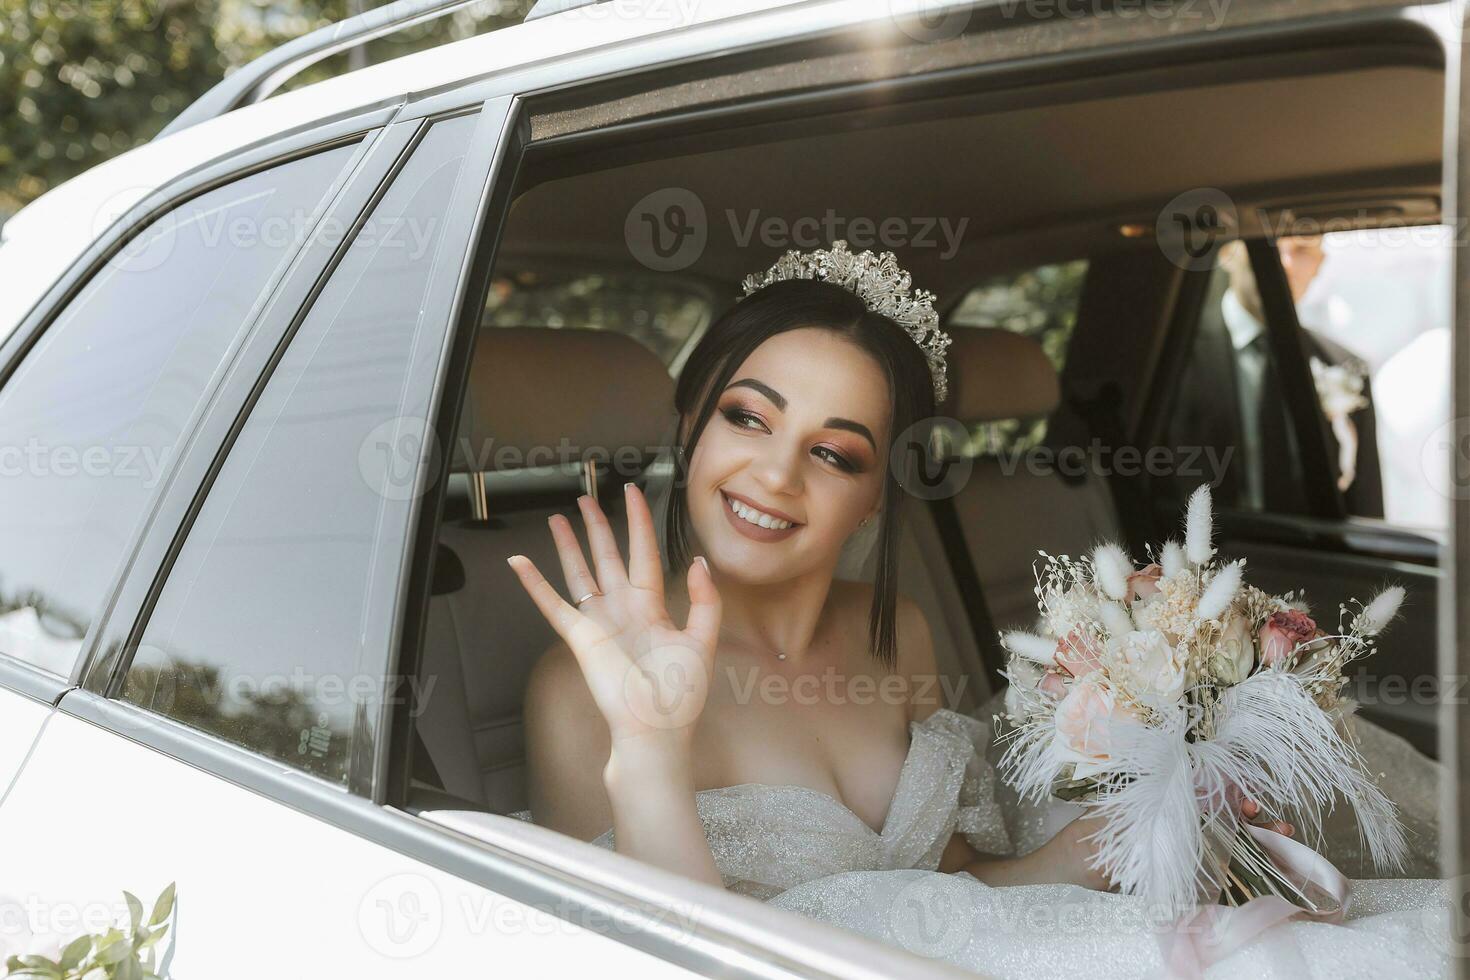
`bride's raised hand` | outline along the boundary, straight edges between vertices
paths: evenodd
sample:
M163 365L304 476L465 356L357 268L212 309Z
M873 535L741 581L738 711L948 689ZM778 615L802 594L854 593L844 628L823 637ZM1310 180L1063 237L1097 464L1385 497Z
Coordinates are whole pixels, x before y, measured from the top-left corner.
M625 487L630 557L625 567L612 529L600 506L588 495L578 500L591 548L594 570L590 570L570 522L559 514L548 521L572 603L565 600L526 556L514 555L508 561L543 616L574 654L594 700L608 724L614 745L628 740L669 741L685 748L707 699L720 620L720 599L705 561L697 558L688 571L689 614L684 628L677 627L667 612L660 557L650 509L641 491L631 483Z

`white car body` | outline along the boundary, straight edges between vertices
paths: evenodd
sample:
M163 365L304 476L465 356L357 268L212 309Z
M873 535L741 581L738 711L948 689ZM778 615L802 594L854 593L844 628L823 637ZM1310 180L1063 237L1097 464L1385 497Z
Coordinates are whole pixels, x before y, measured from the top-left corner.
M822 926L505 817L462 811L420 815L377 804L288 767L83 689L81 669L62 686L0 656L0 956L61 947L65 940L118 918L124 888L148 901L173 880L180 898L166 957L170 977L219 979L504 975L517 977L610 976L867 977L961 975L944 965ZM140 218L139 204L164 201L175 183L284 137L359 113L435 103L473 86L477 101L503 100L502 112L524 95L720 52L774 44L865 24L890 27L894 16L988 6L964 0L719 0L619 0L605 5L575 9L352 72L244 107L133 149L49 191L4 224L0 251L0 342L61 296L66 276L106 238Z

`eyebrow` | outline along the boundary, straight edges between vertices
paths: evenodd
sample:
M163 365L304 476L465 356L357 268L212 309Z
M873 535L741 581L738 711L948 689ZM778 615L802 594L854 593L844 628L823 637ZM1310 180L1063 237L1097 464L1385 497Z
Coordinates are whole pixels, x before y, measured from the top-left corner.
M824 427L849 431L864 437L876 452L876 441L869 428L861 423L841 417L832 417L825 420Z
M779 410L784 411L787 406L787 401L781 394L762 382L752 378L743 378L728 385L726 390L737 387L747 387L759 392L775 405Z

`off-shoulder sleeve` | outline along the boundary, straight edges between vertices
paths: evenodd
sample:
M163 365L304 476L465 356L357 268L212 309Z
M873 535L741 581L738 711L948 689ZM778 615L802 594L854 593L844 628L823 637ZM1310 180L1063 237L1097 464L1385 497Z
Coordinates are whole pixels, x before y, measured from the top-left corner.
M997 794L997 773L987 754L991 731L982 720L943 709L921 723L924 727L944 731L963 760L963 773L958 794L955 831L963 834L972 847L981 853L993 855L1010 855L1014 849L1003 815L1002 806Z

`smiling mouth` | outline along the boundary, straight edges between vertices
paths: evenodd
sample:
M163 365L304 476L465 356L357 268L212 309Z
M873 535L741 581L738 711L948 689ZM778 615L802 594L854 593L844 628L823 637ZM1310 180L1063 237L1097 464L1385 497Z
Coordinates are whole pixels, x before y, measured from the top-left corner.
M748 536L760 540L775 540L786 537L802 526L797 522L765 512L742 500L738 499L721 490L721 496L725 504L726 515L736 529Z

